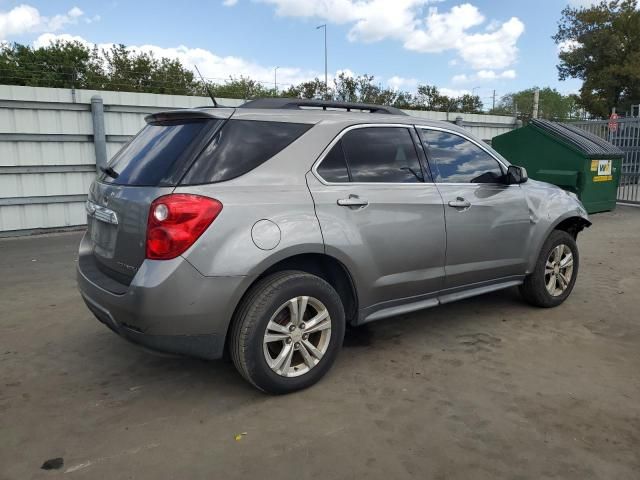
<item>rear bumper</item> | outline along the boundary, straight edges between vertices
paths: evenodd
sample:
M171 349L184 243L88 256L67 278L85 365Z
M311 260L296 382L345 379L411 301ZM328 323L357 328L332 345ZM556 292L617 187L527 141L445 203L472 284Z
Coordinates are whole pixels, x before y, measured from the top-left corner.
M204 277L189 263L181 257L166 261L144 261L129 286L122 285L117 289L112 288L113 280L91 266L91 252L87 240L83 238L80 247L77 275L78 287L87 306L98 319L123 338L152 349L169 353L180 354L210 359L220 358L223 353L226 334L234 309L242 293L240 289L247 277L236 276L226 277Z

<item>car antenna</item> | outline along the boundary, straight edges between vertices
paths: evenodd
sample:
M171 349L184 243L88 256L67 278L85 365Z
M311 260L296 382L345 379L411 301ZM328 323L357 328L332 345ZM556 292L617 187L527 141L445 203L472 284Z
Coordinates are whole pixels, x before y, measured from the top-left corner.
M208 84L205 80L198 68L197 65L194 65L195 68L202 81L204 86L214 105L214 107L219 107L219 106Z

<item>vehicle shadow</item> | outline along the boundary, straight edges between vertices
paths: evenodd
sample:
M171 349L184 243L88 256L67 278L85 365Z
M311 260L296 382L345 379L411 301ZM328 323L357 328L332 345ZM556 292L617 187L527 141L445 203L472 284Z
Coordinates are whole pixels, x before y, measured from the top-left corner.
M129 343L115 336L110 331L88 337L85 347L85 365L98 367L91 374L92 378L115 379L117 383L129 385L129 389L149 388L161 395L167 392L192 391L206 396L214 394L219 398L237 399L258 398L263 395L241 378L230 360L207 361L156 353ZM394 346L394 339L422 337L427 338L435 331L441 332L466 330L476 332L478 316L483 316L485 324L494 321L497 327L505 316L512 317L531 309L520 298L516 289L509 289L462 301L387 319L357 327L347 328L343 346L348 349L374 349L381 347L388 352L401 346ZM118 360L105 362L105 358Z

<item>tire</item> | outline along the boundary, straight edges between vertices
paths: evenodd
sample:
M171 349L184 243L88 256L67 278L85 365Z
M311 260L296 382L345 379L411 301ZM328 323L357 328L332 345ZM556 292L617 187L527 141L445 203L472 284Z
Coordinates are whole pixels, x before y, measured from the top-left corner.
M535 306L546 308L554 307L563 303L573 290L577 277L579 266L579 255L577 245L574 237L565 231L555 230L549 235L540 252L534 271L525 278L524 282L520 287L520 293L527 302ZM562 247L561 260L566 263L564 268L551 255L556 255ZM570 251L572 261L570 278L567 278L567 271L566 266L570 264L566 259ZM557 288L553 287L551 276L556 276L555 284ZM564 276L558 276L555 272L564 273Z
M300 271L285 271L275 273L257 282L245 296L238 308L230 331L229 348L233 362L242 376L260 390L272 394L285 394L312 386L325 375L334 362L342 345L345 329L345 316L340 297L331 285L319 277ZM300 312L304 308L301 322L293 312ZM326 313L327 317L321 318Z

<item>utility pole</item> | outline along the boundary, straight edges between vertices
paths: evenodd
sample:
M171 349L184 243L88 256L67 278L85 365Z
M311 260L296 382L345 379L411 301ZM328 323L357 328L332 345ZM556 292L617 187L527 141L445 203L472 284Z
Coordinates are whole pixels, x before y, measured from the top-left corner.
M494 88L493 93L492 106L492 110L495 110L496 94L496 92Z
M325 100L327 96L328 98L328 74L327 51L327 24L324 24L317 26L316 29L321 29L321 27L324 31L324 53L325 73Z
M534 93L533 107L532 118L536 119L538 118L539 102L539 88L535 88Z
M277 79L277 70L281 67L277 66L274 69L274 84L275 96L279 95L278 94Z

